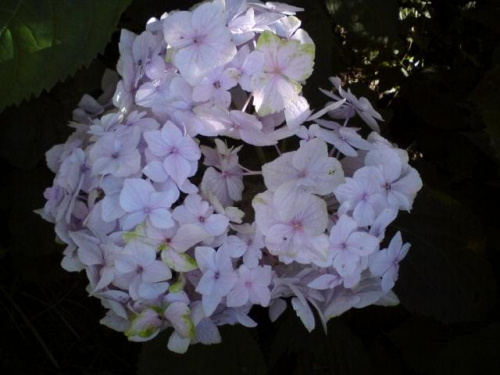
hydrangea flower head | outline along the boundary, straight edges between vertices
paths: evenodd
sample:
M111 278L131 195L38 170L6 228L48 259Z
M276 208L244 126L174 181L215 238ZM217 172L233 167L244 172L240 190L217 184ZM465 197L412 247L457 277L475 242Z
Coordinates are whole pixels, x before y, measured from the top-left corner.
M252 317L252 306L268 307L271 320L277 320L289 303L308 331L315 329L317 317L325 330L327 321L350 309L397 300L392 290L398 277L399 266L409 249L398 232L386 247L385 232L401 210L409 211L422 183L417 171L409 165L408 155L374 131L365 139L363 130L348 127L348 119L357 114L376 132L380 115L367 100L342 89L339 79L331 79L338 93L324 91L332 101L313 112L301 89L314 70L315 45L294 14L303 10L283 3L216 0L202 3L189 11L175 11L150 21L140 35L122 30L116 76L108 73L103 81L104 96L94 99L86 94L74 112L74 132L65 143L47 151L47 165L56 175L52 185L43 192L47 202L39 214L54 225L58 239L66 245L60 265L69 272L86 272L89 295L100 299L107 311L101 323L124 334L131 341L147 341L168 329L171 333L166 348L184 354L192 344L216 344L222 340L218 326L240 324L250 328L259 325ZM343 125L330 119L344 119Z

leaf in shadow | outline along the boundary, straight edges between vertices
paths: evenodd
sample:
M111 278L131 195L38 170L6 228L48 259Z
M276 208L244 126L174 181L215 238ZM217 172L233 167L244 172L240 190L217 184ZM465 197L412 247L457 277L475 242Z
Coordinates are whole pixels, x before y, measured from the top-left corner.
M388 0L381 2L377 0L326 0L326 5L329 12L335 21L357 37L380 42L387 43L388 39L396 36L398 29L398 2L395 0Z
M495 323L469 335L463 336L456 339L445 348L438 357L430 373L432 375L453 375L486 374L500 373L500 323Z
M470 97L478 107L480 115L485 124L485 131L489 138L489 142L488 146L492 149L498 161L500 158L500 109L498 105L498 98L500 94L500 47L497 47L493 55L493 60L494 60L492 68L486 72L483 78Z
M110 0L106 1L90 0L73 1L67 0L8 0L2 2L0 13L0 83L0 110L11 104L17 104L33 95L37 96L44 90L49 90L58 81L72 74L81 66L89 64L105 46L116 26L121 14L132 0Z
M404 359L411 369L417 373L428 373L433 364L435 359L451 339L452 337L450 329L444 325L430 318L411 316L396 329L389 334L390 338L400 350Z
M407 257L401 264L399 280L396 286L396 292L405 308L412 312L432 317L446 323L480 320L491 308L495 291L495 281L490 264L481 253L484 246L483 230L480 220L458 202L446 195L425 187L419 194L410 215L400 215L394 227L403 232L403 238L412 244Z
M307 333L302 324L294 315L289 314L288 318L282 323L274 340L270 356L272 365L279 370L285 365L289 364L289 370L296 374L325 374L352 375L361 374L366 375L371 373L371 361L363 344L340 319L336 318L331 320L328 324L328 332L326 336L321 327L317 327L311 334Z
M98 61L94 61L89 67L80 70L71 78L57 84L49 93L45 92L38 97L25 102L19 106L6 108L0 115L0 156L6 159L12 166L27 170L34 168L44 157L44 153L50 148L56 144L64 142L74 129L67 126L72 117L72 112L76 107L83 94L94 92L99 89L102 76L104 72L104 65Z
M266 374L266 366L261 352L257 343L252 337L248 328L240 326L225 326L220 328L222 343L214 345L205 345L199 344L190 346L186 354L178 354L171 352L167 349L167 342L172 330L165 331L153 340L143 344L142 350L139 356L138 375L155 375L174 374L193 375L204 374L209 375L213 374L220 375L246 374L253 375Z

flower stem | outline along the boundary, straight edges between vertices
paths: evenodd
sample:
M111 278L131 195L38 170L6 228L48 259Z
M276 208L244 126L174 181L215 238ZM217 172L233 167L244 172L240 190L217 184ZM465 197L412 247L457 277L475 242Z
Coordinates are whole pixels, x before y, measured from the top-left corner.
M250 94L243 106L241 110L243 112L245 112L253 97L253 94Z
M346 127L350 119L350 117L348 117L344 120L343 127Z
M240 164L238 164L239 167L245 171L240 173L237 175L244 176L261 175L262 175L262 172L260 171L253 171L245 167Z
M276 143L275 148L279 156L283 155L282 154L282 153L278 145Z

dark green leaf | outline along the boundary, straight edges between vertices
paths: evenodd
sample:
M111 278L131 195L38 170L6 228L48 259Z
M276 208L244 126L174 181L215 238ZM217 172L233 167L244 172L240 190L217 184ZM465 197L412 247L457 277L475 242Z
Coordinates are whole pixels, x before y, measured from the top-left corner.
M477 21L490 28L497 33L500 34L500 25L498 21L500 14L500 4L495 0L483 0L476 5L473 9L473 11L466 15Z
M2 235L9 237L9 251L12 257L14 270L23 280L35 282L39 286L54 285L65 271L61 268L60 263L62 256L63 246L56 244L53 224L43 221L39 215L35 214L34 210L42 208L44 204L43 190L50 185L54 175L46 168L40 166L30 171L17 170L10 173L9 187L2 192L1 205L10 211L8 226Z
M376 41L387 43L388 39L396 35L398 28L398 4L397 0L326 0L326 5L334 20L349 32L355 34L360 37L367 38Z
M8 108L0 114L0 156L5 175L3 180L5 185L0 187L0 207L5 211L5 215L1 216L4 226L4 236L0 244L5 243L12 257L14 270L26 280L33 281L38 285L58 282L58 278L65 273L60 266L63 246L56 244L53 224L46 222L32 211L42 207L45 203L43 196L44 189L52 185L54 174L44 165L44 152L55 144L63 142L74 129L67 126L73 110L83 94L99 88L104 66L95 60L90 66L77 72L74 77L57 84L50 93L44 92L37 98L28 101L16 108L12 107ZM28 227L29 235L25 235Z
M249 333L249 329L241 326L225 326L220 328L222 343L210 346L199 344L190 347L187 353L181 355L170 352L167 348L167 344L171 331L161 334L153 340L144 344L139 358L138 369L139 375L157 375L174 374L193 375L204 374L208 375L213 374L221 375L246 374L257 375L266 373L266 368L262 354L256 342Z
M146 22L153 17L160 18L163 13L175 10L188 10L196 4L200 2L199 0L141 0L137 1L132 1L132 3L123 14L124 27L135 32L143 32Z
M2 2L0 13L0 83L0 112L5 106L18 103L32 94L38 95L44 90L48 90L58 81L73 73L81 66L90 62L97 54L103 50L111 34L115 30L119 17L132 0L109 0L105 1L91 0L72 1L68 0L8 0Z
M436 357L451 339L450 331L444 324L436 322L433 319L413 316L408 319L395 330L391 332L389 336L392 340L402 352L403 357L412 370L418 373L428 373L433 364Z
M309 34L314 41L316 46L316 55L313 75L308 79L304 89L304 94L313 108L318 109L325 103L327 98L318 89L318 87L330 89L331 85L327 79L345 69L339 58L340 52L340 42L334 34L330 19L326 13L323 4L315 1L311 2L299 1L296 5L304 8L306 10L297 15L302 20L302 26Z
M491 69L487 71L482 80L472 94L471 98L479 108L481 116L486 126L485 130L489 137L489 145L494 151L496 157L500 159L500 108L498 104L498 98L500 94L500 48L497 48L494 57L496 57L496 63Z
M401 263L400 276L395 290L405 308L413 312L433 317L446 323L477 320L482 318L492 305L495 288L495 282L490 265L483 256L484 238L481 224L476 217L458 202L446 195L425 187L419 194L411 215L401 215L395 226L403 232L403 238L412 244L406 259Z
M309 350L299 353L297 367L295 374L320 374L353 375L360 374L367 375L371 373L371 367L368 355L362 343L357 337L353 335L349 328L338 319L333 319L328 326L329 331L327 336L319 328L312 334L309 341Z
M275 367L283 366L283 358L280 363L279 357L289 357L288 361L294 364L295 360L297 365L292 367L294 374L321 374L352 375L361 374L366 375L371 373L371 365L369 357L363 344L339 318L333 319L328 323L328 332L326 336L321 327L317 327L312 333L308 333L304 328L300 320L294 316L289 316L287 320L283 322L274 340L270 355L272 363Z
M0 115L0 157L4 158L13 166L24 169L33 169L43 158L45 152L56 144L64 142L73 129L67 126L72 117L72 113L83 94L92 92L100 88L101 79L104 72L104 67L99 61L94 61L89 67L79 71L70 79L56 85L49 93L45 92L41 94L39 98L27 101L20 106L6 108Z
M448 345L437 359L430 373L433 375L450 375L489 374L500 373L500 324L496 323L469 335L460 337Z
M400 92L400 96L405 99L413 113L417 117L422 121L433 127L449 130L469 130L477 125L477 116L470 104L465 99L460 86L457 82L457 76L444 69L436 69L422 71L414 74L406 81Z
M405 373L406 368L403 362L397 354L396 350L391 345L390 347L381 339L379 339L369 347L369 353L372 364L373 372L374 375L399 375Z

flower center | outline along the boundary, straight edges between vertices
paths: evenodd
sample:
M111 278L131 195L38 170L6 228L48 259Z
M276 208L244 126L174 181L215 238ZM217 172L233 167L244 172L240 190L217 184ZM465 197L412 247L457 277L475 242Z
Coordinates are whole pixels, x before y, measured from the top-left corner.
M193 37L193 44L198 45L202 44L204 40L204 36L200 35Z
M90 169L86 164L82 164L80 167L80 171L82 174L90 170Z

